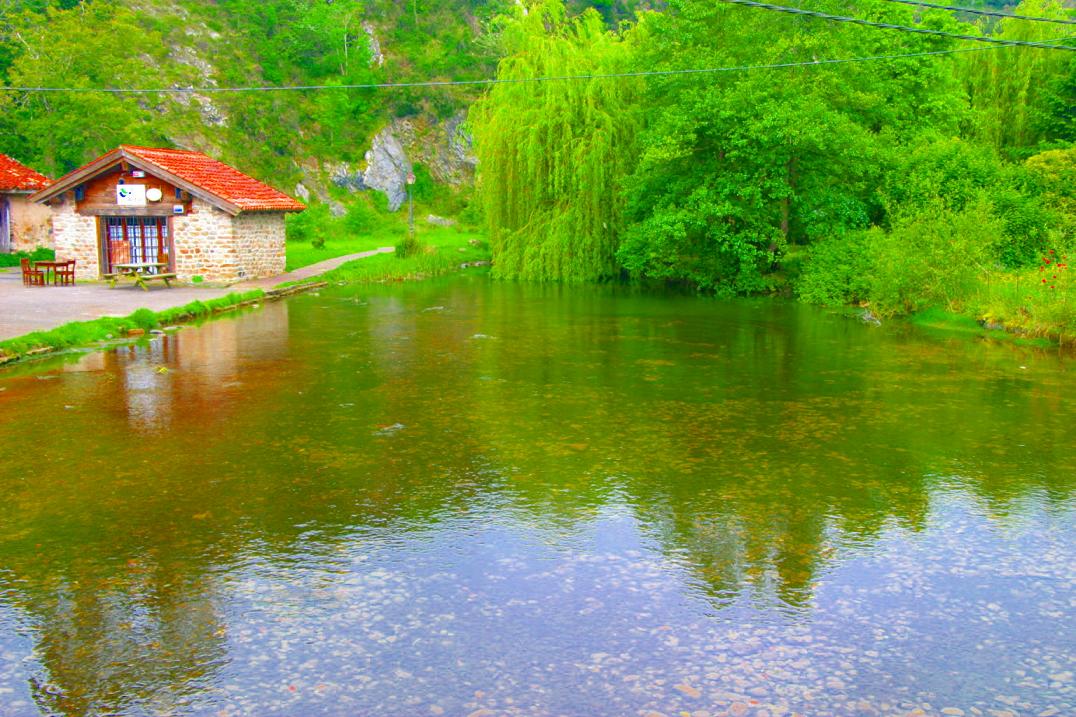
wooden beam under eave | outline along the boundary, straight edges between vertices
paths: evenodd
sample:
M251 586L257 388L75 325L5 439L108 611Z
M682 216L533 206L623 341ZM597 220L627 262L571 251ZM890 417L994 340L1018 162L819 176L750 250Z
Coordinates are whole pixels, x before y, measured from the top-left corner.
M133 207L120 207L112 205L106 206L85 206L79 207L78 214L85 216L135 216L158 217L186 216L187 212L178 215L169 209L159 206Z

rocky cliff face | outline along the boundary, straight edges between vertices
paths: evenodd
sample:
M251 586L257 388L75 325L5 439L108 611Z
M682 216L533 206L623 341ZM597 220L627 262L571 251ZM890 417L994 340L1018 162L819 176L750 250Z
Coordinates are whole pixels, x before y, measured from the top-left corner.
M416 163L424 166L436 181L454 186L466 185L473 181L477 161L473 151L471 138L464 129L465 112L461 111L442 122L423 117L398 118L378 132L365 156L365 167L357 168L343 163L332 167L330 173L331 181L338 186L353 192L371 189L384 193L388 199L389 210L396 211L406 201L407 193L406 179Z

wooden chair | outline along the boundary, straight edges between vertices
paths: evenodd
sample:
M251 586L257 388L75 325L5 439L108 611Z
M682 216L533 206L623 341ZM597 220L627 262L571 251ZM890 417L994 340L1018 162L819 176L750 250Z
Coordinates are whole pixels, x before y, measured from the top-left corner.
M43 270L32 267L30 260L22 257L21 262L22 277L24 286L46 286L46 276Z
M63 286L73 286L75 282L75 268L76 260L69 260L65 264L55 267L56 284Z

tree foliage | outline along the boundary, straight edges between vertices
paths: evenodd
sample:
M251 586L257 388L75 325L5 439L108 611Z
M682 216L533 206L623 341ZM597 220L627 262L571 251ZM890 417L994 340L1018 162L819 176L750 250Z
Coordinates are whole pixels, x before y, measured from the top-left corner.
M590 80L579 91L602 99L600 120L585 113L594 107L564 87L517 85L497 86L484 98L476 115L484 196L497 268L503 277L591 279L626 272L636 277L681 283L720 294L753 292L780 286L786 256L807 257L800 295L810 300L874 301L882 311L904 311L933 301L953 305L984 272L1033 268L1047 246L1072 241L1072 206L1057 188L1068 156L1035 153L1072 141L1075 66L1065 53L1031 48L970 47L951 39L829 23L696 0L670 0L663 13L640 13L634 25L579 41L584 16L573 21L548 2L509 21L500 36L524 40L504 43L500 77L507 79L558 74L696 68L756 68L707 73ZM819 0L811 9L962 34L986 33L1025 41L1054 39L1049 25L1013 20L985 23L945 11L901 6L879 0ZM1016 11L1046 17L1073 17L1058 0L1026 0ZM606 167L605 183L580 180L590 167ZM622 139L614 144L604 119L617 116ZM582 250L595 251L600 264L575 265ZM571 62L561 62L566 47L580 50ZM937 264L952 254L963 257L956 263ZM601 225L579 221L600 215ZM851 61L801 66L823 60Z
M472 110L471 121L481 156L478 191L490 228L490 241L497 258L495 272L500 277L545 280L589 281L610 277L618 272L615 254L623 220L620 184L635 159L635 141L639 120L638 82L576 81L514 82L536 77L558 77L619 72L627 68L633 45L646 30L638 28L628 35L609 31L598 14L592 11L569 19L560 0L543 0L521 7L501 31L500 40L507 56L501 63L498 77L511 82L498 85Z

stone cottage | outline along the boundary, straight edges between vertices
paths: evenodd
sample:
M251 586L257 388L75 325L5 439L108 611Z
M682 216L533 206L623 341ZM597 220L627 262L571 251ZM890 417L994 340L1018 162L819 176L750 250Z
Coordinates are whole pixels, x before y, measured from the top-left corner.
M40 246L51 247L51 213L48 208L34 203L29 199L32 194L47 187L50 181L47 177L5 155L0 154L0 252L31 251Z
M285 214L306 209L302 203L245 174L199 152L123 145L61 178L30 198L52 208L54 241L58 259L77 259L76 274L79 279L94 279L113 272L114 264L136 262L162 262L182 280L201 279L224 282L272 276L285 271Z

